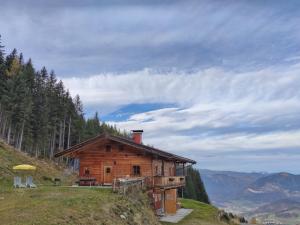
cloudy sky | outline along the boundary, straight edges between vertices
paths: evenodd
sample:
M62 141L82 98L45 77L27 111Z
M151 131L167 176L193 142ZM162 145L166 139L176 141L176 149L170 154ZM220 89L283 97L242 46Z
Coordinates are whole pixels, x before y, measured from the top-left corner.
M8 52L15 47L24 54L26 58L31 57L36 67L40 68L45 65L48 69L54 69L73 95L80 94L88 117L96 111L100 113L102 119L123 129L144 129L144 143L198 160L197 167L222 170L255 171L284 171L300 173L300 2L291 0L247 1L239 0L189 1L164 0L100 1L63 1L59 0L45 1L24 0L20 1L7 1L3 0L0 9L0 34Z

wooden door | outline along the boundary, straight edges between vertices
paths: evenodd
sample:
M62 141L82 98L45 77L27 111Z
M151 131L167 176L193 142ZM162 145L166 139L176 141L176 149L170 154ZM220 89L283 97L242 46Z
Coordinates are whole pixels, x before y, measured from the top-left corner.
M112 173L112 166L104 166L104 184L112 184L112 178L113 180Z
M177 189L170 189L165 191L165 200L164 198L165 212L167 214L176 214L177 208Z

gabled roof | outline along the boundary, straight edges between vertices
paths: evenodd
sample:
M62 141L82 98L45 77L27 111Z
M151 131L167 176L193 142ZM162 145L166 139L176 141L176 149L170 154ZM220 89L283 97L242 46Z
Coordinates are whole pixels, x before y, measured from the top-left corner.
M191 163L195 165L196 161L183 157L155 148L141 144L136 143L131 139L119 136L113 135L107 133L103 133L103 134L87 140L71 147L71 148L61 151L55 154L55 157L58 157L70 154L81 150L81 148L88 144L90 144L100 140L103 139L114 141L126 145L142 150L150 154L155 155L156 155L163 158L181 163Z

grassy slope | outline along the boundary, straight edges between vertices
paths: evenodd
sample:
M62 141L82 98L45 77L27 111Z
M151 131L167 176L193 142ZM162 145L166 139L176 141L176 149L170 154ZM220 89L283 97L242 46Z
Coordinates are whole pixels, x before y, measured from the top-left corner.
M0 213L1 223L8 225L20 224L24 225L41 224L45 225L56 224L85 224L104 224L108 225L137 224L154 225L158 223L151 209L147 205L145 197L141 192L139 196L135 195L135 198L114 194L109 189L87 188L47 187L45 186L37 189L21 189L8 191L0 193ZM126 219L122 219L120 215L125 215Z
M38 169L34 172L26 172L33 176L34 183L41 185L48 185L52 184L52 178L60 178L64 184L70 184L75 180L75 176L68 171L61 167L57 166L54 162L36 159L14 149L0 141L0 190L4 188L10 188L13 183L13 177L17 174L23 177L23 182L25 182L24 177L27 173L21 172L16 173L12 168L16 165L21 164L28 164L35 165Z
M224 225L227 223L220 222L218 218L218 209L210 205L193 200L189 199L181 199L181 201L182 207L187 208L193 209L193 212L178 223L176 224L179 225ZM163 223L164 225L168 225L172 223Z
M148 200L144 193L137 192L130 196L123 196L112 193L111 189L87 188L57 187L53 186L52 179L56 177L61 179L64 185L72 184L76 177L68 171L52 162L32 158L0 142L0 217L1 219L0 224L13 225L24 225L41 224L45 225L56 224L97 224L106 225L139 224L151 225L159 224L157 220L149 206ZM32 173L35 182L39 187L35 189L12 189L13 177L16 173L11 169L15 165L23 163L30 164L37 166L36 172ZM120 215L125 215L125 219L121 218Z
M126 197L112 193L110 189L88 188L54 187L51 181L54 177L61 178L65 185L71 184L75 180L75 176L66 171L64 168L58 166L53 162L35 159L15 150L0 141L0 212L1 224L12 225L53 224L93 224L110 225L135 224L152 225L159 224L148 204L147 197L143 194L138 192ZM218 212L217 208L194 200L183 199L181 200L183 207L195 209L192 213L178 224L182 225L225 225L217 219ZM22 163L31 164L37 166L37 171L33 173L34 181L39 187L35 189L12 189L12 182L15 173L12 169L13 166ZM119 215L125 215L126 219L122 219Z

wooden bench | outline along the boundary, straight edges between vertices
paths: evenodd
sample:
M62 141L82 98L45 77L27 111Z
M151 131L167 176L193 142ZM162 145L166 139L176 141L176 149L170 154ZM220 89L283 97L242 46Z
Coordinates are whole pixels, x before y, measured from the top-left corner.
M96 178L92 177L80 177L78 182L79 186L95 186L96 184Z

